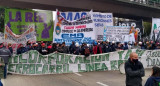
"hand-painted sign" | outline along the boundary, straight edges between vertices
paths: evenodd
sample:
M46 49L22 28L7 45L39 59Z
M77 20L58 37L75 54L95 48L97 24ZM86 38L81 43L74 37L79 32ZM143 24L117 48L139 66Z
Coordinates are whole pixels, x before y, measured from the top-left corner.
M5 24L10 28L12 32L18 35L20 35L25 32L28 28L33 27L34 27L37 34L37 41L52 41L53 37L53 23L52 12L50 11L36 11L30 10L14 9L6 8L5 13Z

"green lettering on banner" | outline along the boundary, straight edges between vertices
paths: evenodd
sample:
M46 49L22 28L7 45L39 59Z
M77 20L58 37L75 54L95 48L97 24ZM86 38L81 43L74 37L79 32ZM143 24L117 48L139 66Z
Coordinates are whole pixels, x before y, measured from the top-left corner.
M146 50L138 49L137 48L136 53L139 55L137 56L142 56L142 55L145 51Z
M20 73L22 73L21 69L22 71L22 64L16 64L16 71L14 72L22 74Z
M74 71L69 70L69 64L67 64L67 73L72 73Z
M13 72L15 72L14 67L17 65L13 64L9 64L8 67L8 71Z
M56 73L55 70L55 65L50 65L49 68L49 72L52 73Z
M13 57L9 58L9 63L14 63L12 62L14 57L12 56Z
M20 54L19 57L19 63L27 63L27 59L23 59L22 55L23 57L23 54Z
M119 67L119 66L125 62L126 61L120 60L118 60L118 69Z
M71 55L65 55L65 64L70 64L68 63L73 64L73 61L70 59L74 57Z
M106 61L109 61L109 53L107 53L106 55L105 53L106 59Z
M14 58L14 63L18 63L18 59L19 55L15 55Z
M81 64L78 64L78 72L85 72L85 70L81 70Z
M67 66L66 68L67 64L63 64L63 73L67 73Z
M124 52L125 51L120 51L118 52L119 56L119 60L122 60L122 55Z
M29 70L29 74L35 74L35 64L30 64Z
M62 73L62 67L63 69L62 65L57 65L56 68L56 73Z
M84 57L84 63L90 63L90 61L89 59L88 61L89 57Z
M105 53L106 58L106 61L109 61L109 56L111 56L107 53L106 55Z
M29 69L28 71L30 65L28 64L23 64L23 69L22 74L28 74L29 73Z
M94 64L86 64L86 71L94 71L95 69Z
M105 55L99 55L99 59L100 58L103 60L101 61L106 61Z
M101 57L99 56L95 56L95 62L101 62Z
M102 63L102 68L100 68L104 71L109 69L108 68L105 63Z
M74 64L78 64L78 62L81 63L85 63L82 61L84 61L82 57L78 56L76 56L74 63Z
M95 56L91 56L91 63L95 62Z
M64 62L64 54L60 53L57 53L56 65L57 64L63 64ZM61 57L61 58L60 59L60 57Z
M128 50L126 55L125 56L124 60L125 58L125 60L129 58L130 54L131 52L132 54L132 50Z
M48 57L40 54L39 53L38 63L44 62L42 63L47 64L47 61L44 59Z
M36 74L42 74L42 70L40 71L37 69L42 68L42 64L36 64Z
M117 62L118 61L110 61L111 65L111 70L118 70L117 66L116 68Z
M38 52L36 51L31 51L33 52L29 52L29 63L36 63L38 55ZM33 56L34 59L32 59Z
M54 54L49 54L48 57L48 64L50 64L51 66L52 59L55 60L57 56L57 54L53 53Z
M95 70L97 71L101 70L100 65L100 63L95 63Z
M48 65L43 65L42 72L43 74L47 74L49 72L48 69Z

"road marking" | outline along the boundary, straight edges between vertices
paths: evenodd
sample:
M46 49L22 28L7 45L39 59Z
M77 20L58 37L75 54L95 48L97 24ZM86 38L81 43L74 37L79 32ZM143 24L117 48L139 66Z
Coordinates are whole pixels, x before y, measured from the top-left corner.
M83 76L82 75L78 73L73 73L79 76Z
M100 82L95 82L98 84L104 86L110 86L105 84L104 84Z

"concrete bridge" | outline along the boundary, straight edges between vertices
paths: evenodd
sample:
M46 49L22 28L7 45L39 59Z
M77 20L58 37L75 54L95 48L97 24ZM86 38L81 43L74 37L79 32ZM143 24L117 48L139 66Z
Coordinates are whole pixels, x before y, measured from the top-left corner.
M11 7L21 8L38 9L50 10L54 11L57 9L58 9L62 11L88 11L92 9L94 10L92 11L107 12L112 12L114 16L115 17L119 17L133 19L137 20L142 19L147 21L151 21L152 17L160 17L160 7L157 7L146 4L134 2L133 0L0 0L0 6Z

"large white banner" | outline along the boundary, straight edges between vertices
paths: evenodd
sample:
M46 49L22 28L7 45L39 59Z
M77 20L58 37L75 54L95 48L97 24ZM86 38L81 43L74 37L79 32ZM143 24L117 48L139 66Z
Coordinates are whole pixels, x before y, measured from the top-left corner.
M135 52L137 53L139 57L139 61L141 61L145 69L146 68L150 68L154 66L160 66L160 50L145 50L133 49L131 50L119 51L108 53L98 54L94 55L90 55L90 56L86 58L82 55L63 54L61 53L52 53L48 55L42 55L37 51L30 51L19 55L13 56L15 57L10 58L8 66L8 71L12 73L28 75L32 75L51 74L67 73L78 72L83 72L98 71L115 70L119 70L120 65L127 61L129 57L131 52Z
M151 40L156 41L156 40L160 40L160 18L152 18L152 24L151 37L150 36Z
M79 44L83 43L84 42L90 44L92 44L94 40L97 40L102 41L103 39L103 31L106 26L113 26L113 17L112 13L108 13L92 12L93 11L87 12L58 12L57 10L57 14L55 22L53 38L53 42L59 43L66 42L68 46L69 45L70 45L72 41L79 42Z
M108 27L104 28L104 34L103 39L104 41L108 40L110 42L114 41L117 42L123 42L134 41L136 40L132 40L130 39L134 39L134 35L133 34L129 34L130 30L130 27L115 26L106 26Z
M53 42L58 43L66 42L65 43L67 44L65 45L69 45L73 42L71 41L79 42L77 43L82 44L84 42L88 44L92 44L94 42L92 41L96 39L96 29L94 29L94 24L92 19L91 18L91 13L93 12L87 12L89 13L85 12L61 12L57 11L57 14L55 22L53 37Z
M106 26L113 26L113 17L112 13L107 13L93 12L92 14L92 18L94 22L94 27L96 30L96 35L97 33L96 38L98 41L103 41L103 31Z

